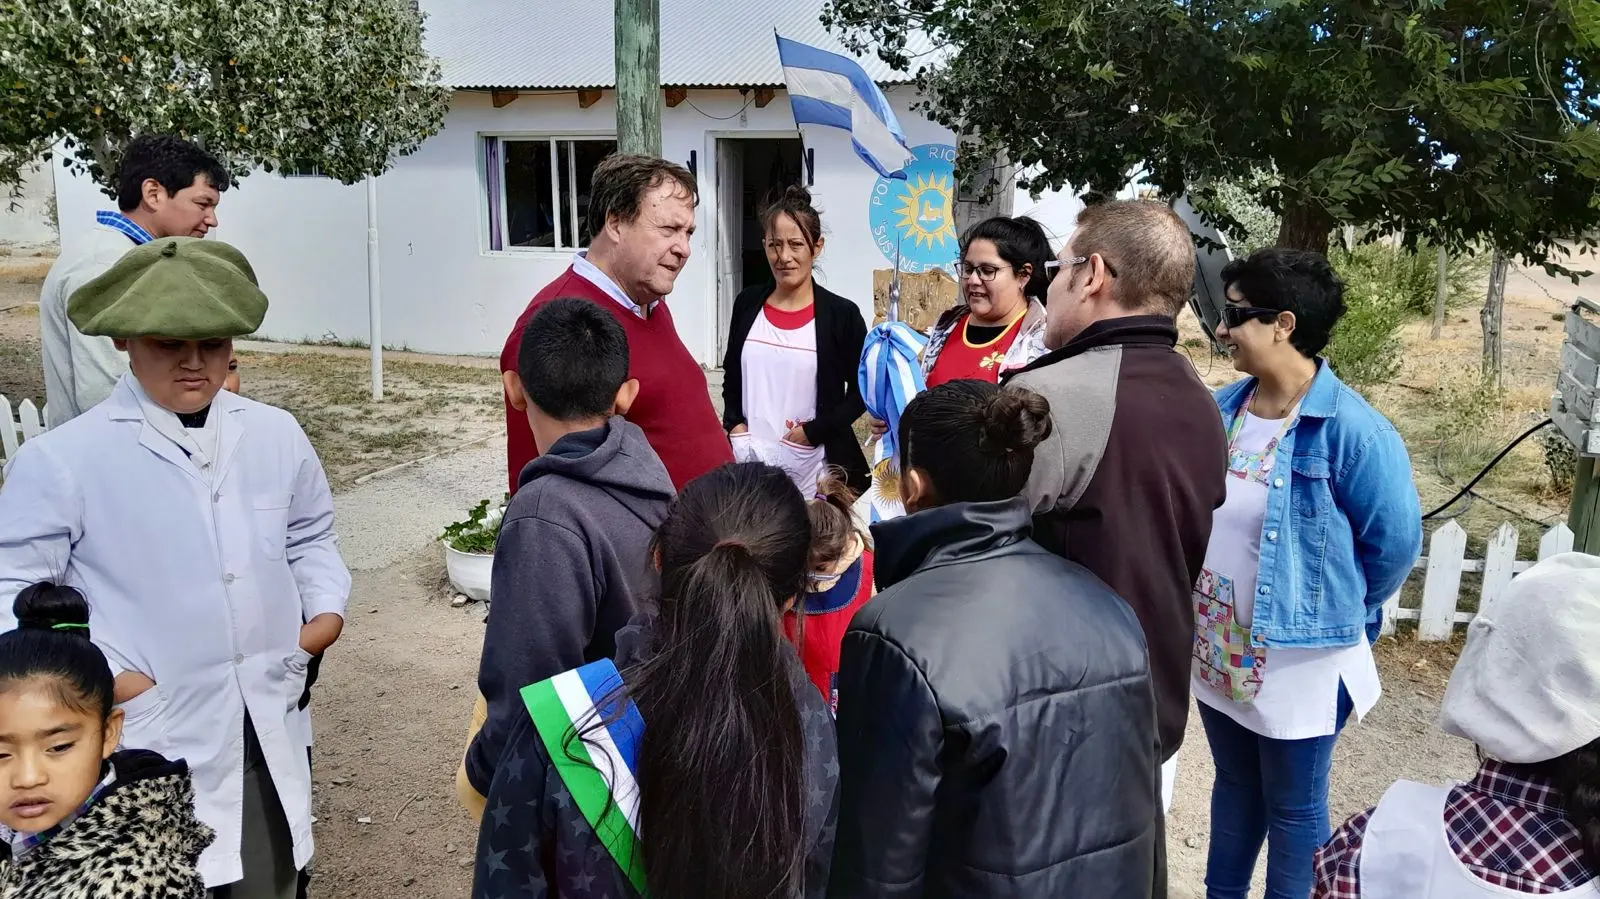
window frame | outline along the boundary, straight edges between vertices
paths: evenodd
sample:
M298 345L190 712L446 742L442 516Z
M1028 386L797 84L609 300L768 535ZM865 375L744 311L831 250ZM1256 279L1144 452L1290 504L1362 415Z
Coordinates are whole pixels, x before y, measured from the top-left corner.
M479 182L481 247L485 255L557 256L566 257L584 248L564 245L565 240L581 231L577 210L575 143L579 141L609 141L616 145L618 139L615 130L576 130L524 131L480 131L475 142L477 163L482 176ZM572 202L562 214L554 216L554 247L517 247L509 244L509 223L505 173L508 142L546 143L550 154L552 195L559 201L561 188L559 142L568 142L566 187ZM487 171L485 144L490 138L499 141L498 172ZM497 216L500 233L505 244L501 249L493 249L488 220L492 213ZM495 179L499 201L499 210L491 209L490 178Z

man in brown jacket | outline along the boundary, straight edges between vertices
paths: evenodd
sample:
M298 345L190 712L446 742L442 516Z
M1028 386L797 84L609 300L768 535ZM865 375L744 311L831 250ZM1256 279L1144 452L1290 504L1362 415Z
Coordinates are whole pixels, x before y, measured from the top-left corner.
M1186 303L1195 272L1195 252L1188 228L1165 204L1149 201L1118 201L1086 208L1060 257L1060 268L1049 288L1045 343L1050 350L1011 379L1049 399L1056 423L1051 436L1038 448L1026 495L1035 503L1035 539L1051 550L1085 566L1112 587L1135 610L1146 635L1157 707L1160 758L1170 761L1182 742L1189 705L1189 676L1195 614L1191 592L1202 565L1216 509L1225 499L1226 439L1217 406L1185 355L1176 351L1176 316Z

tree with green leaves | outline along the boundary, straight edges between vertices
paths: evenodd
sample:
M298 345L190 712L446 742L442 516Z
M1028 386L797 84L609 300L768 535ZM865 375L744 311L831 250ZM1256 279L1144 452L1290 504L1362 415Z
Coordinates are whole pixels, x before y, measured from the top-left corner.
M1490 245L1533 262L1547 262L1557 241L1583 242L1600 221L1600 133L1594 121L1600 80L1600 0L865 0L832 0L824 19L859 50L871 48L903 71L919 64L918 81L934 119L979 141L983 156L1003 148L1036 188L1070 185L1114 192L1137 170L1165 195L1190 191L1200 208L1226 229L1234 225L1206 186L1263 171L1271 177L1251 181L1257 200L1282 217L1279 245L1324 251L1333 227L1349 222L1461 249ZM942 53L915 60L908 51L908 34L925 33Z
M240 177L257 168L311 166L347 184L383 171L396 156L407 154L440 129L449 100L435 61L422 50L422 16L411 0L0 0L0 188L16 188L24 168L59 142L68 150L64 163L109 188L120 151L133 136L146 133L174 133L201 144Z

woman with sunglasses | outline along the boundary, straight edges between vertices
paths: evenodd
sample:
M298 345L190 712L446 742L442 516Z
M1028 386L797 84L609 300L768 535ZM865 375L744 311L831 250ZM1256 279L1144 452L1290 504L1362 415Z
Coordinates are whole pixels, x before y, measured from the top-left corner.
M1191 683L1216 767L1206 881L1208 899L1245 899L1263 840L1267 847L1267 899L1305 899L1312 887L1314 851L1330 836L1327 799L1332 747L1351 710L1361 718L1379 699L1380 687L1365 626L1375 611L1402 586L1421 549L1420 508L1406 448L1396 430L1319 357L1344 309L1342 283L1319 253L1265 248L1224 268L1227 304L1217 334L1246 378L1215 393L1228 437L1227 498L1215 514L1204 567L1195 587L1196 627Z

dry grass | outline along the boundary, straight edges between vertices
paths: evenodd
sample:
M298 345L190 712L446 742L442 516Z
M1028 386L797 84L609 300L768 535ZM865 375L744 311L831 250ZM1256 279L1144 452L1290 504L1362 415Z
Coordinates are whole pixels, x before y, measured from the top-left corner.
M6 257L0 259L0 281L22 284L37 284L42 283L54 261L51 257Z
M502 423L499 374L491 369L405 361L388 361L385 365L385 400L372 401L368 365L364 357L308 352L271 353L240 351L239 356L243 393L294 413L317 450L335 487L346 485L362 475L493 433Z

